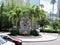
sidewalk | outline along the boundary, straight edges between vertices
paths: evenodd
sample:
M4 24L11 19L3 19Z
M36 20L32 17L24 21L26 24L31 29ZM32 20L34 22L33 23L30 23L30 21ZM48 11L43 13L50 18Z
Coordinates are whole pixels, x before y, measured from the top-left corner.
M23 42L42 42L47 41L56 40L58 36L58 34L54 33L40 33L41 36L35 37L37 36L32 37L26 36L16 36L21 39L22 39Z

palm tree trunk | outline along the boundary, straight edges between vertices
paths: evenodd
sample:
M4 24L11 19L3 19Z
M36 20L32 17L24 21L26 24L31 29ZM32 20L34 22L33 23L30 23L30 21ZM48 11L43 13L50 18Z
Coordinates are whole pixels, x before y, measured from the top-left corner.
M53 15L54 9L54 5L53 3L52 14L52 31L53 29Z
M54 12L54 3L53 5L52 12Z
M45 32L44 26L42 26L42 30Z

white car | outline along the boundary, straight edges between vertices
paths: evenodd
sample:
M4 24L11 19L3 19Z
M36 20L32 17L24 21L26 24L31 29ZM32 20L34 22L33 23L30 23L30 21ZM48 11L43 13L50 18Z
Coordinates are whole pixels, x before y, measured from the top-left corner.
M11 42L4 40L1 36L0 39L0 45L16 45L12 42Z

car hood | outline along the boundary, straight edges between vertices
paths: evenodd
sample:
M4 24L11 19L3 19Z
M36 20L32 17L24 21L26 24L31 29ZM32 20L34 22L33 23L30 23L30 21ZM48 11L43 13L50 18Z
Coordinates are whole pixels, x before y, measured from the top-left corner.
M15 43L8 41L7 42L2 45L15 45Z
M16 41L21 42L23 41L19 38L14 38L13 40Z

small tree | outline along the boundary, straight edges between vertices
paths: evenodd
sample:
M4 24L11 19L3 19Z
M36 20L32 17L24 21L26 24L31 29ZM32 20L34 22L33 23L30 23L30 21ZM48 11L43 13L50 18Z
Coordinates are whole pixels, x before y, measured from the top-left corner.
M55 20L53 23L53 29L57 30L59 27L59 23L60 25L59 20Z
M42 26L42 30L44 30L44 26L50 23L49 22L47 19L42 19L38 21L38 23L40 26L41 28Z

